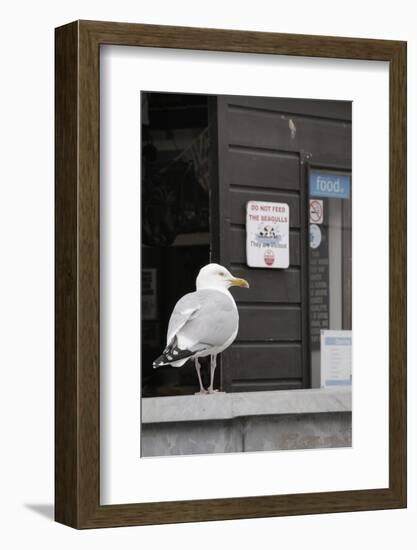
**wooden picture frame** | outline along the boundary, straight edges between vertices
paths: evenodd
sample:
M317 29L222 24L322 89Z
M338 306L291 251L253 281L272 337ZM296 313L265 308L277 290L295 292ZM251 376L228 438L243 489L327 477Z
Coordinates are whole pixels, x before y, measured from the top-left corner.
M92 528L216 520L397 508L406 507L406 42L238 31L85 21L77 21L56 29L56 327L55 476L56 488L55 521L77 528ZM389 255L389 488L316 493L115 505L100 505L99 490L100 401L99 308L99 66L100 46L105 44L298 56L383 61L389 62L390 99L389 160L390 246Z

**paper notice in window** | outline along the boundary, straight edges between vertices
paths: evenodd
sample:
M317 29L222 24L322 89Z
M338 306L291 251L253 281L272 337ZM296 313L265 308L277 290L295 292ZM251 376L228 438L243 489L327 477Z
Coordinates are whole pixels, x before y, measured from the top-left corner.
M352 335L351 331L337 330L321 330L321 387L348 386L352 385Z

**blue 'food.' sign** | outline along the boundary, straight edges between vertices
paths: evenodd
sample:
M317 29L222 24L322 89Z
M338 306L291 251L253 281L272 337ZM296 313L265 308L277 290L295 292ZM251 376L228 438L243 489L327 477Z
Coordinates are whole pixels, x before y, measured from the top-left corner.
M311 171L310 174L309 184L310 196L315 197L324 197L344 199L350 199L350 177L347 175L342 175L333 173L317 171Z

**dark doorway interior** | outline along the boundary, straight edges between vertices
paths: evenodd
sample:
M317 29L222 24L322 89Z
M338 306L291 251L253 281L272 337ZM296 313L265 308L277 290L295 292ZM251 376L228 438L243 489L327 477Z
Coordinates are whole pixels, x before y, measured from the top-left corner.
M153 370L152 363L165 346L166 330L172 309L179 298L195 289L195 279L200 267L210 262L208 149L208 97L199 95L142 92L142 306L142 396L189 394L198 390L196 373L191 361L181 368L163 367Z

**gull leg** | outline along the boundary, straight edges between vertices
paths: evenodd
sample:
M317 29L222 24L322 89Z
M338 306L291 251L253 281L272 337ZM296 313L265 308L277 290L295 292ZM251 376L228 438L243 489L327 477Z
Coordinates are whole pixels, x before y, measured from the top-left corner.
M197 357L195 357L194 360L195 366L197 373L198 378L200 387L200 391L195 393L195 395L203 394L207 394L207 392L204 388L202 382L201 375L200 371L201 367L200 365Z
M207 390L209 394L211 394L216 392L219 390L214 390L213 387L214 378L214 374L216 367L216 355L211 355L210 357L211 361L210 368L210 385Z

